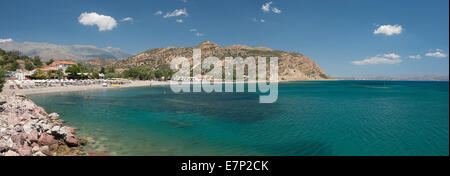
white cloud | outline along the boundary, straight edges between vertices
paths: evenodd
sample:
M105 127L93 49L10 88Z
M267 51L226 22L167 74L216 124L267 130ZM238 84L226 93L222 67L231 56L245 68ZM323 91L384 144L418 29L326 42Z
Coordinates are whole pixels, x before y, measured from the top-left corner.
M402 60L399 55L392 53L390 54L378 55L370 58L358 61L353 61L352 64L357 65L361 65L378 64L396 64L402 62Z
M263 4L261 8L264 12L269 12L270 11L270 7L272 3L273 2L268 2L264 4Z
M13 42L13 39L9 38L7 39L0 39L0 43L9 42Z
M273 9L272 7L272 12L277 13L275 14L280 14L282 11L279 9L275 7Z
M181 0L182 2L187 3L187 0Z
M400 56L394 53L389 53L391 54L384 54L383 56L387 58L390 58L395 59L400 58Z
M421 59L422 57L422 56L418 54L414 56L409 56L410 59Z
M196 32L198 30L194 28L189 30L191 32Z
M78 19L79 23L84 25L87 26L92 26L97 25L97 26L99 29L99 31L104 31L111 30L117 26L117 22L113 17L109 16L101 15L94 12L90 13L85 12L81 14Z
M176 19L176 22L179 23L183 23L183 20L181 19Z
M121 22L129 21L133 21L134 19L130 17L126 17L122 19L121 18Z
M257 22L264 23L265 21L265 19L261 19L253 18L252 20L253 22Z
M188 12L187 12L186 8L182 9L177 9L172 12L168 13L167 13L162 17L167 18L168 18L176 16L182 16L180 15L188 16Z
M425 54L425 56L432 57L440 58L444 58L448 56L442 52L444 51L440 49L437 49L433 52L429 52Z
M275 7L270 8L272 7L271 6L273 2L271 0L270 2L264 3L261 8L263 12L268 12L272 11L273 13L280 14L282 12L279 8Z
M401 34L403 29L401 25L397 25L397 24L395 25L382 25L377 28L374 32L374 34L383 34L388 36Z
M160 10L154 13L156 14L153 15L162 15L164 13Z

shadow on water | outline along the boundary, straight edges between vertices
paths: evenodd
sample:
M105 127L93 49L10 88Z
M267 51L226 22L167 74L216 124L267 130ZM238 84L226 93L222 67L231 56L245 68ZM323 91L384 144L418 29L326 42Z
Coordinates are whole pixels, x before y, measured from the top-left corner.
M157 111L177 114L188 113L192 113L220 119L243 123L249 123L263 120L278 116L281 112L279 103L265 104L259 103L260 95L256 93L247 93L249 92L239 93L234 92L232 93L203 93L173 93L168 87L155 87L148 91L135 91L136 93L128 93L120 95L115 95L114 92L106 96L101 94L95 94L89 95L89 99L84 98L87 96L80 94L68 94L52 95L61 102L56 103L60 106L95 106L100 108L115 107L115 109L131 109L147 111ZM165 123L178 127L186 128L190 124L181 124L170 120ZM129 88L129 91L134 90ZM120 114L120 111L115 112Z
M259 103L259 95L252 93L177 93L167 92L164 94L141 95L137 98L159 103L146 106L149 110L173 113L193 113L216 118L238 122L254 122L275 117L281 113L277 103L269 104L263 104Z

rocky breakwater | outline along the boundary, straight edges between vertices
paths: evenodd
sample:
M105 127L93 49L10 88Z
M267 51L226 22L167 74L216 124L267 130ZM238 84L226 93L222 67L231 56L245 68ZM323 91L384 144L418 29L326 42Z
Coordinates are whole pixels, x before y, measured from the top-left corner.
M63 125L63 121L59 119L59 115L56 113L47 114L43 108L38 106L26 96L14 95L16 96L0 96L0 156L56 156L79 155L87 155L87 153L82 150L82 147L87 141L78 137L74 129Z

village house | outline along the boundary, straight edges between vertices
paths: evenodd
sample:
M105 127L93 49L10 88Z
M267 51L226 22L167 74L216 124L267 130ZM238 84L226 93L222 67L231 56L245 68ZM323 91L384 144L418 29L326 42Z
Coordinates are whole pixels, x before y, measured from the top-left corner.
M48 66L50 67L56 68L56 70L62 69L64 71L69 67L74 65L78 65L74 62L66 61L55 61Z
M48 67L41 68L38 70L45 72L61 70L62 70L64 73L66 69L71 66L76 65L78 65L74 62L66 61L55 61L51 63Z

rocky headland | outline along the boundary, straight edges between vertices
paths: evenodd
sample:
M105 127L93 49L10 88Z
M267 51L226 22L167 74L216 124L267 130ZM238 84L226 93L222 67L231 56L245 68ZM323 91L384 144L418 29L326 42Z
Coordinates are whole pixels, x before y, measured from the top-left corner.
M328 80L333 78L320 68L318 64L314 62L309 58L297 52L287 52L279 50L276 50L265 47L253 47L242 45L221 46L215 43L209 41L205 41L198 45L193 47L178 47L154 48L126 59L109 62L110 66L114 66L118 70L122 70L137 66L146 65L154 69L158 69L164 66L170 65L170 62L177 57L182 56L188 59L192 66L193 53L193 49L201 49L202 58L206 58L212 56L219 58L223 66L225 57L241 57L243 58L252 57L256 58L261 57L271 58L269 57L278 57L279 61L278 63L279 67L278 71L279 77L279 81L317 80Z
M19 95L0 95L0 156L73 156L88 155L88 153L84 151L82 146L86 144L88 140L78 137L74 128L64 126L62 121L57 113L48 114L43 108L36 105L32 100L25 96Z

